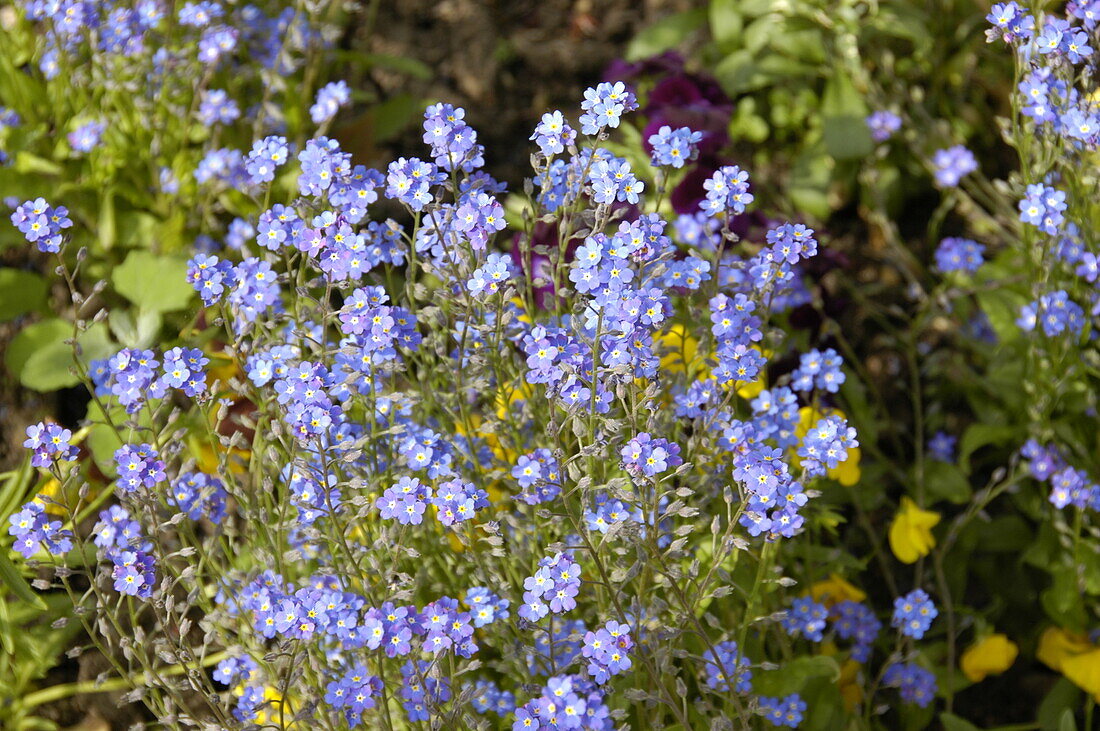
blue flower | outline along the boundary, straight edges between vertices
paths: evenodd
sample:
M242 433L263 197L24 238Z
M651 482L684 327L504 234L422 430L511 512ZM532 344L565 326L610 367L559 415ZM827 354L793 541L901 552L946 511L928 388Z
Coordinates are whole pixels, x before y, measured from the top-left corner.
M334 118L340 107L347 105L350 101L350 90L345 81L335 81L322 86L317 93L315 103L309 108L312 121L319 125L329 121Z
M724 166L713 173L712 177L704 182L706 193L705 200L699 203L703 212L711 216L741 214L755 198L749 191L748 173L742 170L737 166Z
M673 130L669 125L662 125L657 132L649 137L648 142L652 148L651 161L654 167L670 166L674 168L682 168L687 162L695 159L698 155L698 144L702 141L703 132L693 131L687 127L683 127Z
M867 117L866 123L871 132L872 139L878 142L882 142L888 139L901 127L902 119L897 115L892 112L884 110L879 110Z
M938 611L926 592L920 589L915 589L905 596L895 599L892 626L899 629L903 635L917 639L921 639L930 627L933 620L938 615Z
M937 688L935 676L932 672L925 669L914 663L898 663L891 664L887 667L883 677L883 681L885 685L899 688L902 699L906 702L915 704L921 707L925 707L933 701Z
M781 699L763 696L759 698L758 713L764 717L772 726L781 727L797 728L803 719L803 715L808 707L806 703L797 692Z
M581 105L583 113L580 118L582 134L595 135L608 128L617 128L624 113L634 111L638 106L635 95L621 82L604 82L584 91L584 100Z
M569 146L573 144L576 138L576 131L571 128L560 111L554 111L543 114L540 122L536 127L530 139L536 142L543 156L548 158L561 153Z
M962 145L957 145L949 148L938 150L934 153L932 161L934 169L936 183L943 188L956 187L964 176L978 169L978 164L972 152Z
M970 239L953 237L949 237L942 240L935 253L936 266L942 272L962 271L975 272L983 263L984 246Z

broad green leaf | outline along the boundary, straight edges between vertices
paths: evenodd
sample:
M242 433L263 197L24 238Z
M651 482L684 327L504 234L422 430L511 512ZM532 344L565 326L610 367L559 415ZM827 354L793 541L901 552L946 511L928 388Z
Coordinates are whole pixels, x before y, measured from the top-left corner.
M389 141L405 129L414 117L421 112L423 106L420 100L410 94L398 94L372 107L370 114L373 121L373 135L376 142L382 142Z
M80 384L80 377L73 372L73 347L64 341L71 337L71 333L60 340L36 350L27 360L20 374L20 381L24 386L42 392L47 392ZM97 323L76 338L80 349L79 357L82 363L87 364L94 360L108 357L114 349L111 342L105 325Z
M823 130L826 149L831 156L838 160L863 158L873 150L873 142L866 124L867 105L862 95L858 92L849 76L844 71L837 69L826 84L822 100Z
M1020 310L1029 301L1023 294L1001 287L981 291L976 294L979 304L1001 344L1010 342L1021 337L1022 333L1016 321L1020 314Z
M969 482L964 474L956 465L934 460L925 462L925 486L930 496L936 499L943 499L956 504L961 504L968 501L972 492Z
M943 712L940 716L940 721L943 727L944 731L980 731L980 728L962 718L951 713Z
M834 682L841 673L835 658L819 655L799 657L786 663L780 668L753 674L753 691L759 695L781 697L794 693L800 692L812 678L827 678Z
M135 250L129 254L123 264L115 269L112 278L116 291L139 307L142 311L162 313L185 309L195 293L187 279L187 265L183 259L172 256L158 255L146 250Z
M110 328L112 332L122 345L132 348L146 348L153 345L162 324L162 316L156 311L140 311L136 313L129 311L119 311L112 314L110 321Z
M1074 713L1069 709L1065 709L1062 714L1059 720L1058 731L1077 731L1077 726Z
M1080 706L1081 702L1082 692L1079 688L1066 678L1060 678L1046 695L1038 708L1037 719L1042 731L1060 731L1060 723L1065 713L1069 713L1072 719L1073 710Z
M42 348L62 343L67 338L73 337L73 326L59 318L50 318L30 325L22 330L9 344L5 356L5 365L12 375L18 377L27 361L34 353Z
M673 14L642 30L628 45L625 55L627 61L638 61L659 54L676 46L685 40L690 34L698 29L707 21L707 8L697 8Z
M826 148L829 154L837 160L859 159L867 156L873 149L873 142L863 117L851 115L829 116L823 119L823 135Z
M356 53L350 58L359 59L371 67L376 67L398 72L423 80L432 79L433 73L430 66L414 58L396 55L372 53L362 54Z
M0 273L0 321L6 321L26 313L43 311L46 305L48 285L45 279L37 273L10 268L1 268Z
M9 557L6 549L0 551L0 583L21 599L39 609L43 610L47 608L41 598L32 590Z
M1013 427L1005 425L983 424L979 423L969 426L964 433L960 441L958 462L963 471L969 473L970 467L970 459L974 452L985 446L1003 444L1013 439L1017 433Z
M711 34L715 41L721 45L737 41L742 31L744 23L738 0L711 0L709 7L709 18Z

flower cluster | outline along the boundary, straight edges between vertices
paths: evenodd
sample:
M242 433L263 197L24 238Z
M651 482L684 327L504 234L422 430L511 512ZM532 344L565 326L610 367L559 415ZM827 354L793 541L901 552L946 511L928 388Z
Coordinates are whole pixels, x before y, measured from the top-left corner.
M935 253L936 266L940 271L945 273L955 271L974 272L978 270L983 263L984 246L970 239L957 237L948 237L941 241Z
M60 520L50 520L46 512L46 506L40 502L30 502L9 517L8 535L15 537L14 550L26 558L31 558L43 548L52 555L61 555L72 549L72 532L63 528Z
M523 603L518 612L519 616L531 622L537 622L550 613L559 614L573 609L576 605L576 597L581 587L580 566L563 552L550 557L545 557L539 561L539 569L524 581Z
M100 513L95 532L95 543L99 550L99 557L111 563L111 575L115 590L122 594L148 600L152 597L156 578L156 560L153 554L153 546L143 535L141 526L126 509L120 506L113 506Z
M674 469L682 464L679 445L662 438L654 438L649 434L644 432L634 437L622 448L621 453L624 466L629 473L637 477L654 477L670 469Z
M921 589L916 589L905 596L896 599L892 619L892 625L900 630L903 635L917 639L921 639L930 627L932 622L938 614L936 607L926 592Z
M905 663L895 663L888 666L883 677L883 681L885 685L899 688L901 697L906 702L915 704L921 707L929 705L934 698L937 687L936 679L932 672L912 662Z
M61 249L63 231L72 226L72 222L68 217L68 210L63 206L53 207L42 198L38 198L33 201L27 201L17 207L11 216L11 220L18 230L23 233L27 241L36 244L39 251L46 253L58 253Z
M781 698L768 697L764 696L760 697L758 712L775 727L782 727L797 728L801 723L807 707L806 703L797 693Z
M794 636L800 635L813 642L818 642L822 641L828 615L828 608L809 597L795 599L783 620L783 626L789 635Z
M836 393L847 378L841 369L844 361L834 349L830 348L822 352L815 349L800 355L800 365L792 374L791 388L800 392L806 392L816 389L831 393Z
M878 142L883 142L887 140L902 127L902 119L896 114L887 110L880 110L873 113L867 117L866 122L867 126L871 132L872 139Z
M75 461L78 455L78 448L70 443L72 432L55 423L40 423L26 427L26 439L22 445L26 448L32 450L31 465L37 467L47 468L56 461Z
M651 156L651 163L656 167L669 166L676 168L682 168L686 163L695 159L698 154L698 145L703 137L703 132L693 131L687 127L682 127L675 130L665 124L654 134L648 138L649 145L652 149Z
M958 186L962 178L978 169L978 164L972 152L962 145L958 145L936 151L932 159L936 183L942 187L949 188Z
M633 644L629 626L610 620L601 628L594 632L590 631L585 634L582 655L589 660L588 673L597 684L603 685L613 676L628 671L632 664L629 654Z
M150 490L166 480L165 464L160 458L157 450L147 443L139 445L124 445L114 452L114 458L115 464L118 471L118 486L124 491L134 491L143 487Z
M1064 289L1041 295L1039 299L1021 307L1020 315L1016 322L1023 331L1030 332L1041 326L1044 335L1052 337L1068 332L1073 335L1079 335L1084 329L1086 320L1084 310L1069 298L1069 294Z

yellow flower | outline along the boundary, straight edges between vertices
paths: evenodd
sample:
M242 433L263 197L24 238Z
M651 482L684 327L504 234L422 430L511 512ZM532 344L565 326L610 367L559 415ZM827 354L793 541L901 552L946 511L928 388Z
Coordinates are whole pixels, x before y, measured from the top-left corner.
M1100 647L1092 646L1088 651L1077 654L1065 656L1062 661L1062 672L1064 676L1076 685L1091 694L1100 701Z
M827 475L841 484L849 487L858 483L861 477L861 451L857 446L848 451L847 459L836 467L827 470ZM828 416L837 416L843 419L848 418L841 410L833 408L818 410L812 407L806 406L799 409L799 421L795 429L795 435L800 442L819 420ZM793 448L790 456L796 467L801 464Z
M850 714L863 701L863 692L860 675L861 663L850 659L843 663L838 681L839 688L845 707Z
M1003 634L993 634L985 637L969 647L962 655L960 661L960 667L967 678L972 682L979 682L989 675L997 675L1008 669L1016 660L1018 653L1018 646Z
M686 330L681 324L672 324L669 328L658 335L654 344L656 352L662 353L660 359L660 367L671 372L684 372L686 368L696 366L697 341Z
M67 504L66 497L62 494L61 483L55 478L51 476L38 488L36 495L32 502L42 505L47 513L57 516L64 516L66 512L65 508Z
M1100 647L1090 642L1087 636L1056 627L1048 627L1041 635L1036 655L1039 660L1056 671L1060 672L1069 680L1092 695L1096 700L1100 702Z
M899 511L890 527L889 542L892 550L897 558L904 563L915 563L919 558L928 554L935 545L935 540L930 529L939 523L941 517L938 513L921 509L909 497L903 497Z
M1057 672L1063 672L1063 662L1067 657L1087 652L1093 647L1086 636L1070 632L1061 628L1052 626L1047 628L1040 637L1036 658Z
M835 604L846 601L860 602L866 599L866 594L837 574L832 572L827 579L814 583L810 589L810 594L815 601L823 603L830 607Z
M530 316L526 311L526 306L523 300L518 297L513 297L508 301L515 306L519 314L517 316L517 320L522 323L531 324L533 321Z

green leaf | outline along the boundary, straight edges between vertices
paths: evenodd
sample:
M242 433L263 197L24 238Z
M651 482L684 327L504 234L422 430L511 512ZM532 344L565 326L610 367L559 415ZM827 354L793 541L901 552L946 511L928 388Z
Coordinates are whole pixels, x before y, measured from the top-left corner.
M1070 709L1064 709L1060 718L1058 727L1058 731L1076 731L1077 727L1075 717L1073 711Z
M958 462L963 472L970 473L970 459L974 452L985 446L1003 444L1013 439L1017 433L1013 427L1005 425L983 424L979 423L969 426L964 433L960 441Z
M117 236L117 228L116 224L114 192L111 188L107 188L102 195L98 220L98 236L101 246L106 250L110 250L116 242Z
M47 392L80 384L80 377L72 371L74 365L72 345L64 342L72 336L70 332L61 340L35 351L27 360L20 374L20 381L24 386L42 392ZM108 357L114 349L104 324L97 323L78 336L79 356L82 363L87 364L94 360Z
M48 284L45 279L37 273L10 268L1 268L0 273L0 322L10 320L25 313L43 311L46 305Z
M698 29L707 21L707 8L698 8L673 14L642 30L628 45L625 55L627 61L638 61L663 52L680 44L693 32Z
M73 336L72 325L58 318L51 318L34 324L24 329L9 345L5 360L8 370L17 377L24 386L42 392L46 392L75 385L80 382L79 377L71 371L73 364L73 347L65 342ZM77 342L80 348L80 356L83 363L108 356L113 349L105 325L98 323L79 335Z
M834 658L820 655L800 657L786 663L781 668L761 672L753 676L753 691L759 695L780 697L801 691L810 680L816 678L827 678L834 682L840 675L840 668Z
M943 712L940 716L940 721L943 727L944 731L980 731L980 728L962 718L951 713Z
M39 609L43 610L47 608L42 599L33 591L9 557L6 550L0 552L0 579L3 585L12 591L17 597Z
M1060 724L1065 714L1069 713L1072 719L1073 709L1077 708L1081 702L1082 691L1067 678L1060 678L1046 695L1039 707L1037 714L1038 723L1043 731L1060 731Z
M857 90L847 73L837 70L826 84L822 100L823 126L823 133L826 150L833 157L838 160L863 158L873 150L873 142L865 121L867 107L864 98Z
M828 116L823 119L823 136L826 149L831 156L838 160L859 159L867 156L873 149L873 142L866 124L864 118L852 115Z
M736 42L742 31L744 22L739 6L739 0L711 0L709 7L709 18L711 34L715 41L720 44Z
M420 100L410 94L397 94L372 108L370 114L373 121L373 136L376 142L384 142L392 139L407 127L413 118L422 111L422 105Z
M956 465L934 460L925 462L925 485L930 496L937 499L943 499L956 504L961 504L969 501L972 491L969 482L961 470Z
M122 345L131 348L146 348L152 345L161 328L162 320L160 313L153 311L140 311L136 314L129 311L119 311L112 314L110 321L110 328L112 332Z
M72 336L73 330L72 325L58 318L50 318L30 325L22 330L9 344L5 356L5 365L12 375L18 377L27 361L34 353L42 348L57 344Z
M1020 328L1015 324L1021 309L1029 300L1023 294L1002 287L977 292L976 296L979 303L998 339L1003 344L1022 337Z
M146 250L135 250L129 254L123 264L115 269L112 278L116 291L139 307L142 311L162 313L186 308L195 293L187 279L187 266L185 260L172 256L158 255Z
M792 170L789 191L792 201L799 210L821 219L827 218L831 210L828 194L829 183L832 169L835 164L826 153L823 146L818 145L804 151L796 160Z
M371 53L363 54L356 53L353 57L360 59L370 67L386 69L404 74L423 80L431 79L433 75L431 67L424 63L414 58L396 55Z

